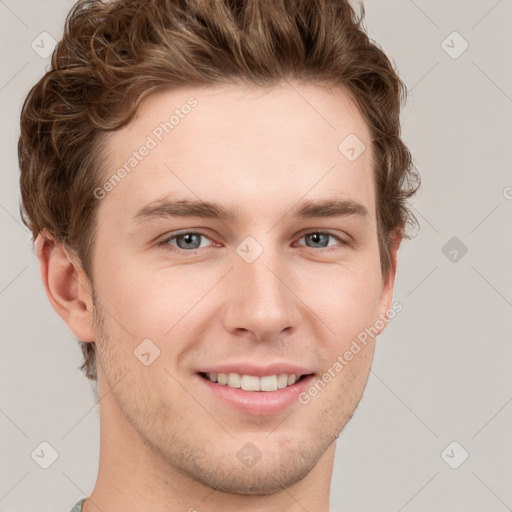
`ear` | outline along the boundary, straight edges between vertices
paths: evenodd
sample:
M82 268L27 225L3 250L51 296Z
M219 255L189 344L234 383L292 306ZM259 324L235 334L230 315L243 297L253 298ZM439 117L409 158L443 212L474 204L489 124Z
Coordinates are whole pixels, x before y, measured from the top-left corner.
M45 230L36 237L36 252L39 262L41 277L49 300L54 309L63 319L77 338L82 341L90 342L95 340L92 317L92 304L91 285L81 266L78 262L78 258L73 262L62 242L58 242L49 232Z
M390 233L390 241L391 263L388 275L383 277L383 283L382 290L379 302L379 318L383 320L384 324L382 328L378 330L378 335L382 333L386 327L389 321L388 317L391 306L393 294L397 265L397 258L398 250L402 240L402 236L397 232Z

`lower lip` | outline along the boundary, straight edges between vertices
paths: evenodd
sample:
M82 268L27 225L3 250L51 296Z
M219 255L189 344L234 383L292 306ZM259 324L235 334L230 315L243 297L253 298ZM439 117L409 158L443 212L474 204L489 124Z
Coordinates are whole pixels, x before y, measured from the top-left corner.
M298 395L306 389L314 379L314 375L309 375L292 385L273 391L246 391L213 382L196 373L198 379L217 397L236 409L247 414L258 415L270 415L278 413L295 403L298 399Z

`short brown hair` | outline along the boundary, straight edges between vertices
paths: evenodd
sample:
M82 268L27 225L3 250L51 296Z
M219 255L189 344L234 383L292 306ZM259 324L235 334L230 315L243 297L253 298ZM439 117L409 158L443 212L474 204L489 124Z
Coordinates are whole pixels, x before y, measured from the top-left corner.
M416 219L405 202L419 187L419 176L413 167L411 155L401 138L399 114L407 90L383 51L368 37L362 24L364 6L358 18L347 0L116 0L108 3L98 0L79 0L68 15L63 36L52 56L50 69L30 91L23 105L18 153L21 172L22 219L35 237L45 229L77 255L88 278L92 281L92 251L98 202L93 192L102 182L102 165L105 132L120 129L132 120L142 100L155 91L186 85L207 85L225 82L253 84L268 87L288 79L297 79L310 83L341 87L350 94L368 125L371 134L377 201L378 238L382 272L386 278L391 268L391 233L396 232L407 239L406 224ZM88 378L96 381L95 344L80 342L84 355L82 369Z

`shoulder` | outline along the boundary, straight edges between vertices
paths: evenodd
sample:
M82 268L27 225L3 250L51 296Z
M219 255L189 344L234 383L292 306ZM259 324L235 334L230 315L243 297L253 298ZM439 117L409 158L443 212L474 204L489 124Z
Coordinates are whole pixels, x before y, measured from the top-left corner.
M86 498L83 498L74 505L70 512L82 512L82 508L84 501L85 503Z

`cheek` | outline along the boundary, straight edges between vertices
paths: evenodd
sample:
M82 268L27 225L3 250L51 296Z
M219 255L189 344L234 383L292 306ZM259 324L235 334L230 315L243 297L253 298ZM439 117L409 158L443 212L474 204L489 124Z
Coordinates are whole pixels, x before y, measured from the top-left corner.
M325 345L328 366L332 365L338 358L348 352L347 357L354 361L349 372L343 371L347 374L353 371L355 376L361 372L365 374L373 356L374 336L371 328L379 317L379 303L381 288L380 269L377 265L371 271L362 269L342 272L332 277L332 282L325 294L317 294L315 301L315 311L329 328L325 333L329 341Z
M100 302L120 326L120 336L125 337L130 333L132 350L138 343L147 338L163 343L182 331L193 319L200 325L202 318L211 318L226 296L233 298L237 283L219 279L225 272L222 265L201 263L173 268L154 268L136 258L118 258L98 255L97 261L101 262L96 271L97 291ZM379 260L376 251L366 250L348 264L329 264L308 261L289 266L282 276L297 296L290 295L283 286L283 294L302 311L305 325L313 323L322 328L321 320L329 327L325 332L328 337L332 335L337 344L347 342L376 320L378 313L381 281Z
M187 294L187 286L180 281L179 271L172 276L150 271L144 263L130 265L129 262L106 262L97 272L97 290L100 300L111 315L134 339L161 336L171 327L174 316L173 312Z
M350 327L365 326L368 321L373 322L379 310L379 301L382 288L382 284L378 266L369 261L346 267L323 272L315 279L318 286L313 288L304 289L304 294L309 297L333 324L344 329L344 325L350 331Z

